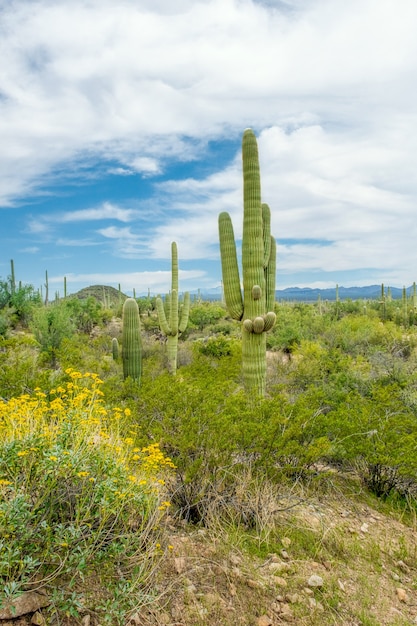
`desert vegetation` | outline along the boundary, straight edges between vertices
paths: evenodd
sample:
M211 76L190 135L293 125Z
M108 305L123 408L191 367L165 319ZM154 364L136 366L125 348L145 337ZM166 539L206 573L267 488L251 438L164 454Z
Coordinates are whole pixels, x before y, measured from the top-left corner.
M44 600L33 613L51 624L161 623L207 624L273 624L289 618L301 624L408 624L414 618L412 598L415 593L415 519L417 486L417 337L413 301L347 301L275 304L276 323L266 336L267 366L264 398L247 395L242 374L240 329L221 302L191 301L187 329L178 337L176 377L172 373L155 309L138 299L142 356L140 381L123 370L122 310L117 298L109 308L93 295L81 300L74 295L44 304L31 287L19 286L11 295L9 279L1 282L0 397L0 592L3 611L32 591ZM371 575L385 581L378 611L372 590L362 582ZM199 563L201 570L191 585L186 562ZM373 521L381 526L381 542L368 530ZM207 563L229 563L214 576ZM211 607L207 586L210 575L216 594ZM197 583L203 588L201 601L192 589ZM344 591L348 569L352 594ZM233 615L222 606L226 601L235 606ZM113 338L117 338L120 351L114 355ZM308 587L311 575L318 584Z
M269 626L284 622L356 626L416 623L417 381L417 287L396 301L383 285L378 300L341 301L337 285L335 302L293 303L275 302L276 248L270 232L270 209L261 200L257 143L252 131L246 130L243 139L244 206L241 285L232 224L228 213L218 216L225 303L194 300L179 291L177 245L172 242L172 290L164 297L127 297L121 290L98 285L72 295L50 297L47 271L43 294L16 281L13 260L9 277L0 284L0 620L20 619L20 623L92 626L136 624L190 626L209 624Z

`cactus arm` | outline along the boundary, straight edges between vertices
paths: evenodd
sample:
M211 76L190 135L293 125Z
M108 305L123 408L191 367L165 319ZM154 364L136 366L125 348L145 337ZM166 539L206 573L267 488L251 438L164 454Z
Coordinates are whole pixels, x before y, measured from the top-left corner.
M164 304L161 298L157 296L156 302L156 306L160 327L161 329L167 336L171 334L171 329L167 320L165 312Z
M183 304L181 308L181 312L179 322L178 329L180 333L184 332L188 324L190 308L190 295L187 291L184 295L184 300Z
M266 312L273 312L275 307L275 300L276 278L276 241L274 237L270 236L270 254L268 263L265 269L266 297Z
M243 304L241 288L235 241L232 222L228 213L222 212L219 216L219 235L221 258L222 271L224 290L224 295L227 308L232 318L238 320L242 320L243 310Z
M264 268L266 268L268 264L271 254L271 230L270 226L271 220L271 216L269 206L266 204L262 204L263 233L264 249Z

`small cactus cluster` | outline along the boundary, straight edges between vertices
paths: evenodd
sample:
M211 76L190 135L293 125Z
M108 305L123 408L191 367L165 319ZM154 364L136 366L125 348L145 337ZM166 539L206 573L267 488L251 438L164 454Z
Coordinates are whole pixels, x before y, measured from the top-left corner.
M165 296L165 304L160 296L156 299L156 305L160 328L167 338L167 349L168 369L175 376L177 369L178 339L180 334L185 331L188 323L190 306L190 297L189 292L185 292L183 305L179 306L178 289L178 257L177 244L172 241L171 248L172 267L171 272L171 292Z
M260 170L256 137L250 128L244 132L242 144L244 212L243 221L242 256L243 289L242 293L233 227L229 214L224 212L219 215L219 235L225 300L228 311L232 318L242 322L242 364L244 383L249 393L254 396L263 396L265 392L266 366L266 332L274 326L276 318L274 310L275 300L276 242L270 231L271 214L268 205L261 202Z

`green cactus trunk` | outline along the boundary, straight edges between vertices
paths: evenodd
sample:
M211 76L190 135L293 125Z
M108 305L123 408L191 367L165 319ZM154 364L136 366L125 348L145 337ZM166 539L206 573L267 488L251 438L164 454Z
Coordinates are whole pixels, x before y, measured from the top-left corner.
M119 346L118 339L115 337L113 337L112 340L112 352L113 360L117 361L119 357Z
M122 358L124 379L129 377L140 383L142 362L142 345L140 327L140 319L138 306L136 301L132 298L128 298L124 301L122 316Z
M184 296L184 302L179 309L178 292L178 255L176 242L172 242L171 247L172 270L171 287L171 293L166 295L165 300L165 304L159 296L156 300L156 305L160 328L163 333L167 336L167 352L168 368L172 375L176 375L177 367L178 341L179 335L184 332L188 324L190 305L190 297L187 291Z
M276 243L270 232L270 211L268 205L261 203L260 171L256 138L252 130L248 129L244 133L242 142L244 210L242 248L243 296L241 290L237 257L232 223L228 213L221 213L219 217L219 231L225 301L230 314L234 319L242 321L242 368L245 387L252 396L261 396L265 395L266 373L266 333L274 325L276 317L274 312L276 263Z

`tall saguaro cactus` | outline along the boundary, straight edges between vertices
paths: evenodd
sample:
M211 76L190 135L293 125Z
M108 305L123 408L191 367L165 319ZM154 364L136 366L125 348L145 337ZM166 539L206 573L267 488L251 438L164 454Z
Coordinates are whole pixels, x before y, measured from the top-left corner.
M256 137L250 128L244 131L242 143L244 212L243 221L242 256L243 294L242 293L233 227L229 214L224 212L219 215L219 234L225 302L231 317L242 322L242 364L244 383L248 392L255 396L263 396L265 392L266 366L266 332L272 328L277 317L274 312L276 269L276 243L270 232L270 210L267 204L262 204L261 197L260 172Z
M184 301L181 307L179 307L178 292L178 254L176 242L172 242L171 247L172 270L171 291L165 298L165 306L160 296L156 300L156 305L159 321L160 329L167 337L167 354L169 371L174 375L176 374L177 366L178 340L179 336L186 328L188 323L190 306L190 297L189 292L185 292Z
M142 364L142 344L140 328L140 319L137 301L132 298L127 298L124 303L122 313L122 358L124 379L130 377L140 383Z

